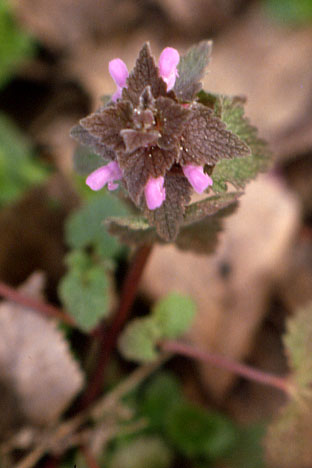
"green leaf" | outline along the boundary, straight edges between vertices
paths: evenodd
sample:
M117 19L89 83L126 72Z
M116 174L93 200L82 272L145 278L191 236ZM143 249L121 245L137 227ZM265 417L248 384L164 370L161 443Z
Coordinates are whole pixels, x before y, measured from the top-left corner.
M74 154L73 161L74 170L80 175L85 176L89 174L98 168L106 164L106 163L103 159L103 157L95 153L93 153L87 148L82 146L78 146Z
M34 157L32 149L29 143L22 134L15 126L4 114L0 114L0 205L16 200L19 197L29 188L33 185L44 181L48 174L48 170Z
M157 343L161 337L161 331L156 322L151 317L140 319L136 319L130 322L121 335L118 342L119 350L124 357L129 360L141 363L149 362L155 360L158 356L158 351L156 347Z
M152 317L159 327L163 338L175 338L185 333L189 328L195 316L196 308L194 301L188 296L173 292L169 294L164 298L158 301L154 306L152 310Z
M214 252L218 243L218 234L222 231L224 219L234 213L239 203L235 202L225 208L220 210L212 216L208 216L202 220L198 222L181 228L181 229L176 242L177 246L183 250L189 250L204 254L210 254Z
M285 23L293 24L297 25L306 23L312 20L312 0L302 0L298 1L288 0L266 0L266 5L268 13L274 17L279 21Z
M12 10L12 6L8 0L1 0L0 5L0 88L4 87L16 71L19 65L26 59L32 56L34 51L34 46L33 41L30 36L23 32L14 21Z
M264 425L258 425L248 426L240 428L237 428L237 440L233 449L229 454L227 458L228 464L231 468L267 468L264 461L263 438L265 434L265 429Z
M92 246L97 248L100 255L107 257L111 257L118 253L121 247L117 240L108 233L103 222L107 217L115 215L126 215L128 211L125 205L116 198L107 193L104 193L94 198L85 205L71 214L67 220L65 228L65 236L69 247L78 249Z
M232 184L235 188L240 189L244 188L247 182L255 178L259 172L264 172L268 168L270 161L270 153L265 142L258 137L256 128L250 125L248 120L244 116L244 110L242 104L242 100L239 98L223 96L216 96L215 112L227 126L227 129L235 134L248 145L251 150L251 155L243 158L235 158L231 160L224 159L217 163L212 174L213 184L212 188L215 192L226 191L228 183Z
M190 101L194 98L195 94L200 90L201 86L200 81L204 75L205 70L209 62L212 49L212 41L203 41L191 47L185 56L181 57L178 67L178 76L175 83L174 90L178 98L183 100Z
M173 373L163 372L154 377L151 381L146 384L143 395L139 395L139 407L143 417L148 418L149 422L149 427L153 430L158 431L162 431L167 419L167 414L173 405L177 403L182 397L182 391L180 383Z
M109 277L103 266L95 264L90 256L84 252L80 251L74 251L68 255L67 261L69 266L69 271L62 279L58 288L59 295L65 307L74 318L82 330L87 331L91 330L103 318L108 317L111 307L111 285Z
M206 411L205 409L186 402L180 402L173 406L168 415L166 431L169 438L179 451L188 457L205 457L211 459L218 458L225 455L232 449L235 444L237 435L233 424L223 416L217 413Z
M283 339L290 367L292 371L292 378L299 390L303 390L304 391L311 386L312 382L312 302L306 306L302 308L291 318L287 321L287 331Z
M129 444L120 446L113 455L110 463L109 464L109 468L170 468L173 456L172 453L163 440L155 436L142 436L130 442Z
M162 243L156 233L156 229L150 226L145 218L137 216L129 216L121 218L115 217L109 217L105 222L109 233L115 236L123 243L130 245L149 244L158 241Z
M191 250L203 253L213 253L217 244L218 233L222 230L222 224L223 218L233 213L237 206L237 199L241 196L240 192L216 195L187 206L184 217L184 222L181 228L175 243L183 250ZM146 244L156 242L162 244L166 243L157 234L154 228L142 217L129 216L122 218L107 218L106 224L110 233L118 238L123 243L130 245Z
M186 226L191 224L202 220L209 216L213 215L236 202L243 192L230 192L223 194L219 195L215 195L205 199L198 202L193 203L187 206L184 217L184 221L183 225Z

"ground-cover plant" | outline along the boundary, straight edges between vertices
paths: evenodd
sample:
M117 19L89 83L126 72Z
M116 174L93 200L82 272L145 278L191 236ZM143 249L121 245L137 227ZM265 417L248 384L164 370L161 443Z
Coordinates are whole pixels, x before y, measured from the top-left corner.
M34 41L26 32L22 31L14 19L12 9L12 4L7 0L1 0L0 5L0 89L6 85L23 62L34 54Z
M195 467L211 466L216 460L237 458L237 466L255 467L255 459L242 462L238 454L240 444L247 435L220 413L203 409L191 403L182 393L181 384L171 375L154 373L161 365L177 354L203 361L265 384L271 385L286 393L290 400L281 419L272 425L266 442L270 459L278 462L279 439L286 441L293 436L291 419L305 433L304 408L310 406L310 329L302 324L311 321L309 314L303 312L293 319L285 340L291 363L292 377L274 376L193 347L181 338L188 331L197 310L191 297L174 292L156 302L143 317L141 313L129 320L140 279L154 243L172 243L182 249L208 254L214 251L224 218L233 213L247 183L267 168L270 158L268 149L244 115L244 98L212 94L201 89L201 80L208 64L212 46L209 40L192 47L182 58L175 49L167 48L161 53L157 66L147 43L142 48L134 68L130 73L121 58L112 60L108 68L118 88L113 96L103 99L104 104L94 113L82 119L71 132L81 145L75 154L74 163L78 173L86 175L90 190L84 204L69 216L64 230L69 252L66 259L67 272L59 284L59 295L64 311L37 301L32 301L2 285L0 293L27 306L62 319L70 329L78 328L92 348L86 388L76 405L77 415L56 425L49 438L26 457L18 467L29 468L54 447L63 447L60 457L47 460L52 466L77 467L170 467L173 460L186 459ZM117 346L121 357L140 365L127 377L110 381L108 370L115 362ZM308 457L311 452L300 453L300 446L296 455ZM78 446L79 452L71 452L67 449ZM193 199L196 192L201 195L201 199Z

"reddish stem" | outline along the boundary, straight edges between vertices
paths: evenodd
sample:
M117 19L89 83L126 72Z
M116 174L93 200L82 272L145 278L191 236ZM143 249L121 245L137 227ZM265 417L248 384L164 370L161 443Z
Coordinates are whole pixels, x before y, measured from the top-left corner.
M111 326L107 329L102 328L94 331L94 335L99 335L100 343L100 349L97 366L81 402L81 406L84 408L94 401L100 392L103 385L103 377L112 352L116 344L119 334L123 327L130 313L137 291L140 279L152 249L152 245L143 245L137 249L131 264L127 272L122 288L119 305L112 321Z
M75 326L75 320L66 313L60 309L44 302L25 295L24 294L9 286L2 282L0 282L0 296L12 301L24 307L30 308L43 315L56 318L71 326Z
M241 363L232 360L219 355L203 351L185 343L177 341L166 341L161 344L161 348L165 351L193 358L204 362L216 367L224 369L241 376L247 379L255 381L262 384L272 386L288 394L291 390L286 379L282 377L276 376L256 369Z
M100 468L95 458L89 450L85 446L81 446L81 451L84 457L86 464L88 468Z

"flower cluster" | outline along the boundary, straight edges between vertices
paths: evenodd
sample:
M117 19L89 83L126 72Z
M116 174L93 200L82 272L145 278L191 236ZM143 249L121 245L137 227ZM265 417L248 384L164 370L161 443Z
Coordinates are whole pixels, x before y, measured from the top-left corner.
M183 216L184 208L190 200L192 189L200 194L214 183L208 174L220 159L244 156L250 152L248 146L235 135L226 129L224 124L215 114L212 109L202 104L195 98L200 86L198 79L204 70L186 76L177 50L167 47L162 51L157 67L151 53L149 45L145 44L141 50L135 66L130 75L124 62L118 58L109 62L109 71L117 86L117 90L107 104L94 113L81 120L79 125L73 129L72 134L81 144L89 146L109 163L100 167L88 176L87 183L92 190L99 190L107 184L109 190L115 190L118 186L117 181L122 180L125 187L134 203L145 212L151 223L157 226L162 223L170 206L169 218L174 218L177 225Z

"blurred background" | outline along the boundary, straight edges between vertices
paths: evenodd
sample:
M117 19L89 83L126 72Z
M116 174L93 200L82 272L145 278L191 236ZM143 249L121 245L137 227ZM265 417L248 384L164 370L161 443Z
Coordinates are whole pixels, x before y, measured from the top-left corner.
M217 253L210 257L182 253L171 246L155 248L142 283L141 294L149 300L159 298L172 289L191 293L198 306L198 313L189 337L195 344L278 374L287 371L281 340L287 317L312 300L312 0L0 0L0 280L14 286L21 285L34 271L44 271L46 279L45 294L48 301L58 304L57 285L65 270L64 220L88 196L73 171L71 159L76 145L69 137L69 131L82 117L99 107L101 96L114 92L115 86L108 72L108 61L119 56L131 69L142 43L148 40L156 58L164 47L173 46L182 53L195 42L208 38L214 41L212 57L203 87L210 92L247 96L246 114L269 144L273 154L272 169L249 185L237 213L229 219ZM278 391L241 380L223 371L189 363L183 377L184 390L191 400L223 410L238 424L255 424L256 431L276 413L284 398ZM249 456L246 443L245 454L235 466L246 467L266 466L257 451ZM0 404L0 419L11 418L13 426L17 424L19 416L3 413L7 404Z

